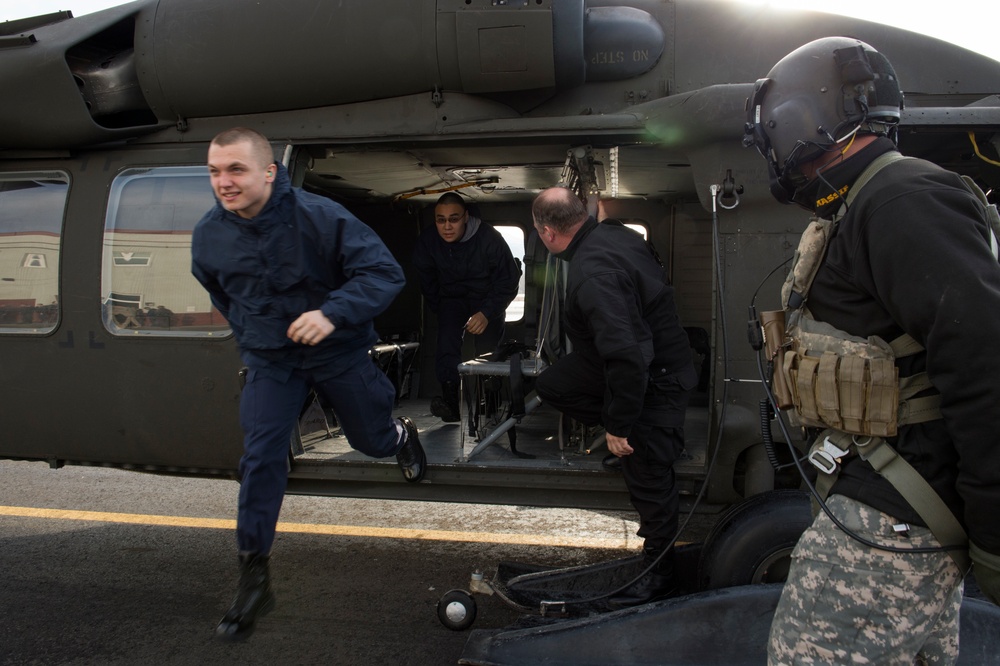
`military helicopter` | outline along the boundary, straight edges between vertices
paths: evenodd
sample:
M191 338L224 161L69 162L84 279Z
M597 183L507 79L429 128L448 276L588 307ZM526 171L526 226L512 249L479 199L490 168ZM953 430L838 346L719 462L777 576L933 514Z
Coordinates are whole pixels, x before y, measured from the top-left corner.
M0 348L3 360L0 457L62 465L99 465L155 473L234 478L242 448L237 416L240 363L233 336L190 272L190 229L214 203L205 165L208 142L220 131L242 125L265 133L296 185L341 202L379 234L407 272L407 289L375 323L382 339L371 355L397 384L398 412L415 419L429 456L428 483L405 484L393 466L352 452L323 405L308 405L289 449L289 493L617 509L629 507L621 476L601 466L600 433L572 427L531 398L519 404L505 376L469 375L465 418L447 425L429 414L436 321L424 306L408 256L441 191L459 191L488 223L505 230L524 266L523 293L508 317L506 339L521 345L523 372L558 347L558 314L543 306L556 271L531 237L530 201L540 190L560 183L573 188L604 212L643 231L667 266L701 379L686 417L687 454L676 470L684 497L710 512L735 507L722 521L740 544L711 550L728 556L703 565L707 586L781 579L780 561L802 530L802 504L787 493L801 482L765 444L766 421L755 351L745 344L746 306L776 307L783 263L790 257L805 222L802 212L773 202L764 163L741 145L746 103L757 80L783 55L818 36L847 35L873 44L893 62L907 97L898 135L901 150L973 177L989 192L1000 183L1000 63L948 43L873 22L708 0L442 0L336 3L223 0L139 0L76 18L66 11L0 24Z

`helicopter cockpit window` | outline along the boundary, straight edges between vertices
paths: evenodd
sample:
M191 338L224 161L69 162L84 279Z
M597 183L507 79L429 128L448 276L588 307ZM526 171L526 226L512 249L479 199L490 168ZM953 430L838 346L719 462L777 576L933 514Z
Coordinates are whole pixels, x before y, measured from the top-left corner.
M208 294L191 274L191 241L194 225L215 203L205 166L131 168L118 175L112 183L104 235L101 303L105 327L114 334L125 336L227 336L230 332L227 322L212 305Z
M59 321L59 260L65 206L69 183L68 176L62 172L46 173L27 173L0 174L0 333L28 334L44 334L52 331Z

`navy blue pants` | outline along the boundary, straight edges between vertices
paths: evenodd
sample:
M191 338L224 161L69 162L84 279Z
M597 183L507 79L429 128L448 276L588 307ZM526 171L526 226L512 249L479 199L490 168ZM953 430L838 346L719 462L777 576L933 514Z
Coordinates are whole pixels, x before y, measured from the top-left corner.
M453 383L457 385L459 381L458 365L462 362L463 330L468 319L479 310L477 306L465 299L442 299L438 313L438 330L435 363L436 378L440 384ZM486 330L482 334L473 336L477 356L495 351L503 335L505 323L505 312L489 320Z
M311 372L295 371L286 383L249 369L241 398L240 418L244 436L244 453L240 462L241 483L238 506L237 539L240 552L269 554L274 540L276 524L287 484L291 434L311 387L319 394L321 401L333 408L344 434L353 448L371 457L382 458L394 455L398 449L399 435L392 417L395 392L392 382L365 356L336 376L317 382Z
M621 458L623 475L632 505L639 515L640 526L637 534L644 539L644 548L656 554L670 546L678 529L679 498L673 466L684 448L683 422L689 395L687 391L678 389L667 391L646 393L642 412L627 439L634 452ZM600 363L577 353L569 353L538 376L535 385L538 396L547 404L585 425L601 425L605 394L607 387Z

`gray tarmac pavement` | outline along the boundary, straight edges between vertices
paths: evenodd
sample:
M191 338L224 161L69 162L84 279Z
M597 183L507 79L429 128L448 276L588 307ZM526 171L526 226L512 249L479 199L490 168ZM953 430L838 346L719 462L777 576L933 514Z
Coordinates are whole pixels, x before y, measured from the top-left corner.
M311 535L283 535L276 546L272 570L278 605L246 643L221 645L212 638L213 628L231 599L235 583L231 536L222 531L96 523L68 529L39 524L35 519L4 519L3 556L6 589L0 607L0 663L13 664L456 664L467 636L445 629L436 619L435 606L440 594L469 576L468 563L489 558L482 550L504 553L463 544L423 543L418 549L409 541L327 537ZM502 608L483 602L480 622L502 627L514 617Z
M632 555L639 546L632 513L288 496L281 515L284 524L358 527L359 534L315 534L300 530L279 532L272 555L272 573L278 605L246 643L226 644L213 640L213 629L232 598L236 581L235 539L231 528L152 524L141 516L231 520L235 516L236 482L157 476L109 469L71 467L52 471L41 463L0 461L0 568L4 573L4 589L0 597L0 664L404 664L456 664L469 633L447 630L437 619L436 602L448 589L467 588L472 570L491 572L501 559L553 565L581 564ZM473 628L498 628L512 623L518 615L494 598L477 596L478 617ZM52 510L109 512L108 520L80 520L78 516L63 517ZM364 527L400 530L401 537L367 536ZM138 514L137 523L114 522L124 514ZM16 515L24 507L47 511L41 515ZM587 543L619 543L617 547L586 547ZM415 538L426 532L435 533L435 538ZM538 537L545 537L551 545L538 545Z

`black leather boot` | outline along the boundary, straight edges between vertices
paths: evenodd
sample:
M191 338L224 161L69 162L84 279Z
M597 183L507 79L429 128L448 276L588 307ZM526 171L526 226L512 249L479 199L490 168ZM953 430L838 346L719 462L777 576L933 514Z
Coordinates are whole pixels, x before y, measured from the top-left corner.
M444 422L456 422L460 421L459 395L459 385L454 382L446 382L442 384L442 396L435 396L431 402L431 413L436 416L440 417Z
M672 547L653 569L626 588L608 599L608 604L613 610L640 605L668 598L677 594L677 586L674 573L674 553ZM644 554L643 569L650 566L657 558L658 553L647 550Z
M246 639L253 631L257 618L273 609L275 600L270 584L268 557L254 553L241 554L239 556L240 578L237 594L231 606L222 619L216 629L216 638L226 641L236 641Z
M404 429L403 442L396 455L397 460L406 481L416 483L422 480L426 471L427 463L425 453L419 441L417 428L408 417L402 416L397 420Z

